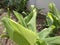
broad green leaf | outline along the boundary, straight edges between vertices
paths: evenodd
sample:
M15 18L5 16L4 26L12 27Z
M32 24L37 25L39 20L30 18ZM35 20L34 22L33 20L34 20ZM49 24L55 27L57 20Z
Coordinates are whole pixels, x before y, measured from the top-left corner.
M37 13L35 8L33 11L33 15L32 13L33 16L30 20L27 25L29 29L30 29L35 32L36 32L36 19Z
M57 37L53 37L45 38L44 40L48 43L60 44L60 36L55 36Z
M14 14L22 26L23 25L24 27L28 27L27 26L21 14L15 11L14 12L13 10Z
M53 30L55 27L53 24L52 26L51 26L48 28L43 29L42 31L38 33L39 37L43 39L44 39L49 36L49 35Z
M21 25L14 21L8 18L3 18L2 20L6 28L7 33L9 37L13 40L19 45L35 45L37 37L35 33L32 31L27 29Z

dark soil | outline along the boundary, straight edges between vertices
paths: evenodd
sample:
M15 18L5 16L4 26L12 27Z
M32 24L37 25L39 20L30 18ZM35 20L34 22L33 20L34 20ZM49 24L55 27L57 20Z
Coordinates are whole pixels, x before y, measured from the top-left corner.
M38 14L37 17L37 22L36 20L37 26L37 30L40 31L43 29L44 29L45 26L46 16L42 14Z

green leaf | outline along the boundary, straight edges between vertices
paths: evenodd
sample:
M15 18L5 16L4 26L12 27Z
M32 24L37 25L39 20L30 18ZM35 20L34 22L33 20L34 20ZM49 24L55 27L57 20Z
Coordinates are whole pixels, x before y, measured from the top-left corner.
M33 11L31 11L31 13L24 18L24 20L26 23L26 24L30 21L33 16Z
M35 8L33 11L33 14L31 15L33 15L31 19L30 20L27 25L29 29L30 29L35 32L36 32L36 19L37 13Z
M36 45L47 45L47 44L44 40L40 39L38 39L36 43Z
M33 6L35 5L31 5L31 10L30 14L25 17L24 19L27 24L29 21L30 21L34 14L34 9L36 13L37 12L35 7Z
M7 8L8 12L8 16L7 14L8 18L12 18L10 16L11 13L9 8Z
M46 18L47 24L49 26L51 26L52 25L54 20L53 21L52 13L48 12L48 14Z
M60 14L56 7L54 3L50 3L49 6L50 11L49 11L47 16L46 19L47 17L47 22L48 26L51 26L52 24L56 26L58 29L60 26Z
M16 22L8 18L3 18L2 20L6 28L7 33L10 38L11 39L15 41L18 45L35 45L37 37L35 33L33 31L29 30Z
M50 13L51 13L57 18L60 20L60 14L54 3L50 3L49 5Z
M60 36L55 36L57 37L53 37L45 38L44 40L48 43L59 44L60 44Z
M27 26L21 14L15 11L13 11L16 17L22 26L23 25L24 27L28 27Z
M28 28L35 32L36 32L36 21L37 11L35 7L33 6L35 5L31 5L31 12L28 16L27 15L24 19L26 23Z
M60 14L56 7L54 3L50 3L49 5L50 13L51 13L60 19L60 16L59 18Z
M56 27L60 27L60 22L59 18L58 18L54 15L52 13L48 12L48 14L46 18L47 24L48 26L55 25Z
M44 39L49 36L49 35L53 30L55 27L53 24L52 26L51 26L48 28L43 29L42 31L38 33L39 37L43 39Z
M59 18L55 17L57 16L52 15L52 16L54 20L53 25L57 26L56 27L56 28L60 28L60 22Z

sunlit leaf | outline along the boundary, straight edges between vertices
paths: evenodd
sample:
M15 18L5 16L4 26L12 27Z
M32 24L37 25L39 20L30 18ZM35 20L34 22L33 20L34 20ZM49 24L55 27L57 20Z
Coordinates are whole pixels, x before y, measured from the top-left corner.
M3 18L3 20L2 20L7 30L6 30L9 37L13 40L19 45L34 45L36 42L37 37L35 33L32 31L27 29L21 25L12 20L7 18Z
M33 11L33 16L30 21L29 21L27 25L29 26L27 27L35 32L36 32L36 19L37 13L35 8Z

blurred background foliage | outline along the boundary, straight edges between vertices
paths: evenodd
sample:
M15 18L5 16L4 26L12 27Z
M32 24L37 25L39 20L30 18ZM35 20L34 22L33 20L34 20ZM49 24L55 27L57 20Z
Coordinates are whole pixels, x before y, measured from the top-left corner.
M12 9L21 13L22 12L26 10L26 5L28 0L0 0L0 7L8 8Z

